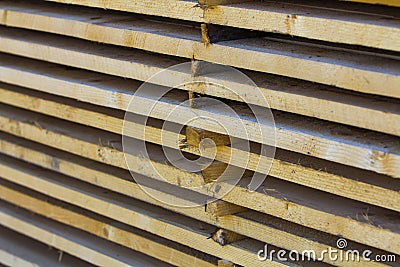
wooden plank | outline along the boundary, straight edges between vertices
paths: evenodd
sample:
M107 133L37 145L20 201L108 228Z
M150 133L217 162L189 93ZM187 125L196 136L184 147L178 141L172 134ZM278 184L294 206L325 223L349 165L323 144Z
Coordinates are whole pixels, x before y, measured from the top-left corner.
M390 136L378 134L357 129L351 129L342 126L314 120L304 117L298 117L290 114L275 112L276 138L276 147L348 165L385 174L395 177L399 177L397 165L400 161L400 148L397 139ZM46 66L46 76L33 70L40 68L40 62L35 62L34 66L26 71L19 70L21 66L15 69L1 68L1 80L21 86L29 87L34 89L77 99L94 104L122 110L126 110L134 92L135 84L124 80L114 79L110 81L104 76L78 71L69 71L62 68L58 69L53 65ZM255 123L253 117L241 113L242 118L239 120L227 115L216 106L210 107L203 106L202 109L195 109L199 116L215 119L215 121L224 121L224 125L233 129L239 126L236 131L231 131L231 136L257 142L266 142L257 134L261 125L269 133L271 129L269 125ZM177 103L185 100L177 90L176 99L168 98L164 101L158 101L155 110L160 110L155 117L159 119L166 119L170 109L176 109L182 117L168 117L169 121L179 123L188 119L184 117L191 112L190 107L184 106L175 107ZM211 131L224 134L226 131L208 121L201 121L195 120L191 125ZM144 109L147 105L151 106L156 103L154 99L143 96ZM137 114L147 114L147 111L138 107ZM243 122L248 133L240 130Z
M196 1L192 0L184 0L164 1L162 2L153 0L144 2L140 0L129 1L121 0L115 1L105 2L101 0L88 0L84 2L80 0L48 0L46 1L59 3L95 7L105 9L110 9L131 12L135 13L159 16L168 17L186 20L201 21L202 15L202 10L198 8L194 8L196 5Z
M209 166L202 170L202 173L205 183L211 183L218 180L227 170L228 166L228 164L224 162L214 161Z
M62 252L45 245L33 239L28 238L18 233L3 227L0 227L0 264L4 264L5 266L22 267L56 266L80 266L84 267L93 266L93 265Z
M0 140L0 146L3 152L10 156L15 157L34 164L78 179L103 188L156 205L219 227L237 232L263 242L290 250L302 251L312 249L319 253L330 247L332 236L325 236L317 233L313 230L269 216L250 211L237 216L233 215L220 217L216 221L214 216L208 216L209 212L205 212L203 207L180 208L175 206L167 206L163 203L159 202L145 192L136 183L132 183L132 179L128 173L121 172L121 169L113 168L82 158L78 158L69 154L62 153L53 149L12 137L2 134ZM349 241L349 247L362 251L366 248ZM338 263L325 256L324 261L334 265ZM382 266L378 263L365 262L365 266ZM179 194L194 198L190 192L177 193ZM158 191L154 191L155 194L167 194L164 192ZM165 184L158 186L158 188L166 188Z
M220 42L212 46L207 46L197 41L183 41L191 43L192 49L186 56L200 60L247 69L300 79L365 93L400 98L400 94L396 88L399 81L399 65L397 60L377 53L364 53L353 50L334 48L324 45L319 45L283 39L264 37L266 38L252 38ZM1 50L7 53L11 49L7 43L2 40ZM11 29L4 29L2 38L3 40ZM124 45L127 41L119 40L120 44ZM373 62L380 61L379 67ZM176 44L172 49L180 48ZM163 43L157 40L156 44ZM142 46L139 41L138 48ZM222 56L227 54L231 57ZM66 60L64 64L69 64ZM52 61L49 57L47 60ZM21 55L25 54L21 51Z
M204 22L234 27L285 34L330 42L364 46L395 51L399 51L399 38L400 30L398 17L394 11L390 14L382 14L369 11L361 11L359 7L340 6L337 2L329 8L326 8L327 3L322 4L316 0L317 4L308 4L309 0L299 3L292 1L263 1L263 3L255 2L244 3L239 5L225 6L221 6L211 9L207 9L204 15ZM388 24L381 22L382 18L387 18Z
M19 207L26 209L34 213L87 232L91 234L144 254L175 266L215 266L215 263L210 262L213 258L202 254L197 251L192 251L185 247L158 237L136 229L130 228L116 222L96 215L82 209L78 209L69 205L64 203L61 205L50 198L36 193L32 191L28 191L22 187L16 187L11 184L0 181L0 187L2 192L1 199ZM205 261L207 257L209 261Z
M93 187L78 181L46 171L21 163L24 167L18 162L11 163L11 160L2 159L1 165L2 173L2 178L22 186L27 180L36 181L27 187L57 199L88 210L104 216L163 237L168 239L217 257L223 257L240 265L251 266L261 266L257 258L257 249L263 243L253 240L244 240L231 245L222 246L207 238L216 228L177 214L172 214L161 209L133 199L124 197L106 190ZM273 266L298 266L293 264L274 261L268 261Z
M244 180L222 199L228 202L265 213L296 223L335 235L339 234L362 243L389 251L399 249L393 248L393 240L397 238L392 220L396 217L387 210L378 209L374 207L330 195L327 199L326 194L306 188L279 182L271 177L257 192L249 192L246 188L248 181ZM54 123L48 124L40 119L39 127L30 123L12 123L18 111L14 111L12 116L6 119L5 124L2 123L2 130L60 149L64 149L73 153L115 166L124 168L123 154L118 154L116 149L105 147L99 147L97 137L101 136L105 140L115 140L115 136L105 133L90 133L91 129L87 128L80 130L80 125L69 126L61 121L57 122L63 134L58 133L50 129L55 126ZM64 135L66 129L74 129L71 136ZM368 217L370 221L365 221L361 214L375 214ZM209 189L196 191L203 194L210 194ZM95 137L93 141L86 142L89 136ZM22 120L26 121L29 116L24 115ZM7 130L4 125L14 130ZM69 144L67 148L63 148L65 144Z
M394 210L400 211L399 195L397 191L398 187L396 182L384 177L350 169L325 163L319 163L320 170L316 161L312 161L308 164L306 159L300 157L292 159L286 155L280 153L274 160L270 169L263 173L288 181L359 201ZM176 139L182 144L194 145L194 147L182 145L180 150L206 158L209 156L197 148L200 140L205 137L212 138L219 144L215 153L215 159L219 161L202 171L203 178L193 175L187 177L188 181L200 181L197 183L202 185L201 181L209 182L218 178L226 168L228 163L234 166L253 171L257 170L259 164L264 164L268 162L267 158L256 153L248 152L228 146L220 146L224 143L229 145L229 140L217 135L191 128L187 129L186 137L176 132L171 132L152 126L145 126L138 123L131 123L132 128L137 130L129 132L129 136L138 139L143 139L148 142L176 149ZM91 107L82 105L76 107L77 103L66 99L49 98L49 95L42 95L42 100L36 91L35 96L30 95L30 91L19 90L15 87L12 92L5 89L0 89L0 95L4 95L3 102L22 108L101 129L118 134L122 134L122 115L114 115L107 112L103 113L91 111ZM249 159L249 163L241 161L232 161L230 156L234 153L240 155L241 159ZM180 177L171 167L160 165L161 168ZM331 171L338 168L342 169L342 173L336 173ZM365 176L370 176L368 180L361 180ZM209 157L214 160L214 152ZM116 166L126 168L125 164ZM174 179L169 182L178 183ZM176 129L181 128L177 125ZM38 121L39 125L43 123ZM299 162L305 165L303 167ZM247 173L248 177L252 175Z
M399 104L388 99L376 99L355 95L338 90L331 90L334 88L299 81L261 74L253 75L249 76L258 84L262 93L267 99L271 108L351 125L395 135L400 135ZM90 43L73 43L79 47L67 49L69 43L65 40L49 47L50 43L57 40L53 38L42 44L32 44L28 38L21 43L13 38L7 40L11 48L6 51L25 56L52 61L56 63L65 64L144 81L148 79L153 75L171 66L183 62L176 59L166 58L160 62L160 57L142 53L138 50L133 58L131 51L100 48ZM204 78L210 82L221 82L229 88L238 89L240 93L248 95L248 104L265 105L265 101L260 100L259 94L250 94L256 89L225 80L212 73ZM244 101L236 93L220 90L215 87L199 86L201 87L191 86L188 90L218 97L226 98L238 101ZM161 85L172 86L194 80L189 74L175 72L167 79L157 80ZM50 50L49 55L44 57L42 55L44 50ZM7 75L2 81L13 83ZM58 59L53 55L60 55L64 60ZM121 57L115 55L117 50ZM347 114L358 114L352 117ZM93 54L97 51L97 55Z
M65 40L60 41L56 36L47 35L48 39L45 46L40 46L40 39L37 44L32 38L29 44L24 41L20 42L12 38L7 40L11 42L6 42L6 33L2 29L1 41L0 43L6 47L12 43L17 48L14 52L8 50L11 54L15 53L21 56L32 57L41 60L48 61L72 67L76 67L85 69L89 69L96 72L103 72L104 67L110 70L115 69L111 72L105 71L109 74L137 80L141 81L145 81L154 75L172 66L186 62L186 61L178 58L170 57L160 60L159 55L153 55L145 52L133 53L131 49L118 48L114 46L99 47L99 44L90 44L98 47L98 49L86 46L90 43L79 40L67 39L60 37ZM167 82L165 79L154 81L161 85L170 86L175 86L178 82L182 82L182 76L177 75L175 80L171 77ZM55 53L61 53L57 61L54 57ZM90 54L94 57L92 62L87 61ZM111 81L115 79L109 76L107 80ZM120 67L127 68L122 73ZM69 54L68 58L63 58L65 54ZM42 51L38 54L37 48ZM48 49L45 54L43 49ZM19 51L18 47L24 49ZM29 50L25 45L30 46ZM53 45L58 42L58 46ZM56 42L51 44L52 40ZM174 75L179 73L170 73ZM19 43L14 43L15 40Z
M74 4L118 10L151 15L164 16L181 19L248 29L261 31L274 32L337 43L343 43L357 45L361 45L383 49L398 51L400 46L399 40L400 32L398 20L388 16L388 20L384 22L380 21L383 15L342 8L336 8L326 9L320 6L303 6L287 1L283 3L278 3L271 1L264 3L254 2L231 5L221 5L210 8L205 8L201 5L197 6L193 1L177 1L160 4L154 0L143 3L122 0L104 3L100 0L91 0L84 3L77 0L48 0L52 2ZM365 0L369 1L389 1L393 2L397 0Z
M201 42L200 27L192 23L180 24L178 22L166 23L162 20L158 22L151 17L136 16L131 14L114 14L101 10L92 10L76 8L74 9L56 5L46 5L46 3L37 4L18 2L1 2L0 7L0 24L8 26L37 30L84 39L92 41L136 48L181 57L190 58L193 54L193 42ZM24 20L20 19L24 16Z
M325 46L314 46L288 40L287 41L271 38L263 37L265 38L257 38L236 40L221 42L215 44L204 49L198 49L194 58L210 62L279 75L310 81L322 84L334 86L364 93L380 95L397 98L400 97L398 86L400 80L399 71L399 65L397 60L386 58L382 58L376 59L380 62L379 66L370 66L372 56L361 55L357 55L348 51L333 50ZM228 57L221 55L233 55ZM285 51L280 50L283 46ZM349 73L352 73L351 80Z
M372 97L359 94L354 94L330 87L303 81L274 76L262 73L249 72L245 72L257 85L262 94L269 104L270 108L298 114L362 128L400 136L398 130L400 126L392 124L394 121L398 121L399 111L399 103L395 101L391 103L393 99ZM222 84L229 88L235 88L240 95L246 95L248 104L262 105L258 91L250 86L243 85L239 86L234 81L230 82L225 79L216 71L209 73L201 74L199 79L203 79L210 83ZM227 90L218 90L212 86L200 86L197 88L191 88L194 92L219 97L230 99L237 101L244 101L237 95ZM199 69L212 69L211 64L203 62L203 66ZM351 117L347 114L353 114ZM217 69L215 66L213 70Z
M12 230L68 253L98 266L172 266L144 255L122 247L88 234L45 219L7 204L3 202L0 208L0 224Z

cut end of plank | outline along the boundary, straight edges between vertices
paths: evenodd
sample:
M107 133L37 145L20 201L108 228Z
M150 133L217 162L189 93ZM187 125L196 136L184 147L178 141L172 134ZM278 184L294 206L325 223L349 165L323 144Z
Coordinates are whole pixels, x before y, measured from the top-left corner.
M242 240L246 238L245 236L238 234L234 232L223 229L218 229L211 237L211 239L216 242L222 246L223 246Z
M218 267L233 267L235 266L234 263L231 262L227 260L219 260L218 263Z
M203 170L202 169L202 173L204 180L204 181L206 184L211 183L219 179L223 174L227 168L228 166L228 164L222 162L216 161L215 160L212 164Z
M231 143L230 137L228 135L224 135L197 128L193 127L186 127L186 131L187 143L192 146L196 147L200 147L201 143L204 139L211 139L215 144L215 146L223 146L230 145Z
M241 206L236 205L231 203L220 200L216 200L207 204L206 211L216 217L231 215L241 212L246 211L247 209Z

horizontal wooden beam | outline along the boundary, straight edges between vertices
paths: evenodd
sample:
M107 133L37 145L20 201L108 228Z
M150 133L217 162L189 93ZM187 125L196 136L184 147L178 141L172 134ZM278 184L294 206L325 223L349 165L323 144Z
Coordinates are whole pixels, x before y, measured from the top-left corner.
M91 235L52 221L47 220L31 213L2 202L0 208L0 225L17 232L74 256L92 264L100 266L126 266L127 264L133 266L160 266L167 267L172 266L147 256L122 247L105 240L96 237Z
M251 38L221 42L211 46L206 46L200 42L186 37L187 34L183 33L184 38L178 37L185 29L171 29L175 37L161 35L160 39L153 33L149 38L148 27L146 27L137 34L128 29L124 31L113 34L114 28L119 28L119 26L104 28L104 32L111 31L111 36L117 35L110 42L103 37L93 37L92 41L109 43L164 53L170 50L172 55L207 61L220 64L295 78L365 93L400 98L397 88L399 81L397 61L398 57L354 50L335 48L333 49L326 45L320 45L281 38ZM86 39L88 26L80 25L81 38ZM1 51L5 52L9 49L6 41L2 40ZM126 42L126 35L136 40L146 40L146 42ZM110 36L105 33L97 34L94 29L91 35L98 36ZM170 44L167 51L165 47L158 49L159 44ZM2 32L4 38L10 30L5 28ZM35 43L35 38L29 33L31 42ZM59 28L65 29L64 25L70 25L63 22ZM377 61L381 62L379 66L373 63ZM64 58L64 65L69 63ZM354 73L350 78L347 73ZM46 21L45 25L53 25ZM55 30L48 32L60 33ZM219 30L218 34L226 31ZM37 25L33 22L28 25ZM227 30L228 33L236 30ZM17 26L10 23L9 26ZM226 58L226 54L232 55ZM81 63L75 60L75 64ZM149 29L155 30L154 26Z
M115 243L157 259L175 266L201 266L208 267L215 266L215 263L204 260L205 256L197 251L192 251L184 247L161 238L136 229L125 227L117 222L106 219L104 217L96 216L82 209L75 208L65 203L61 206L50 198L11 184L5 183L0 180L0 186L2 193L1 199L19 207L26 209L34 213L48 218L66 225L70 226Z
M7 266L23 266L27 267L48 266L61 266L59 267L76 266L89 267L93 265L49 246L39 242L34 239L25 236L16 232L0 226L0 264Z
M276 132L276 146L283 149L367 170L373 171L395 177L399 177L400 147L396 138L389 136L333 124L304 117L299 117L284 113L275 113L275 127L280 130ZM82 71L74 71L52 65L46 65L42 67L42 62L34 62L30 68L26 69L23 63L18 59L19 65L11 67L7 63L5 67L0 66L2 81L30 88L49 93L77 99L81 101L120 110L126 110L134 92L132 89L141 85L119 79L99 75ZM271 130L269 125L255 123L252 117L244 115L239 119L233 119L229 114L221 113L215 105L203 110L195 109L199 116L203 116L227 123L246 126L248 133L241 131L241 126L230 133L231 136L256 142L264 142L257 134L259 127L265 127L267 132ZM176 92L174 102L166 101L158 102L157 107L161 110L155 118L166 119L169 110L176 109L183 116L188 113L190 107L182 106L176 107L175 102L184 100L181 93ZM224 134L221 128L207 122L197 120L190 125L203 129ZM144 95L140 99L151 105L155 104L155 100ZM168 119L172 122L180 123L184 118L168 116ZM148 113L139 109L136 114ZM337 157L336 151L340 151L341 156ZM15 60L13 56L6 61ZM47 73L42 74L39 68ZM126 69L133 69L127 65ZM83 89L85 94L80 93Z
M85 209L151 233L179 243L220 258L223 257L237 264L248 266L254 266L259 265L257 258L257 249L263 243L253 240L248 240L247 244L237 245L239 244L222 246L207 238L212 233L217 229L204 223L199 223L183 216L166 212L159 208L130 198L123 197L103 189L96 188L75 180L70 180L66 181L68 177L63 177L40 169L27 166L21 162L14 162L1 160L0 168L2 173L2 178L19 185L29 185L24 182L32 181L28 187L43 194ZM286 263L282 263L275 261L268 261L273 266L286 266ZM22 164L26 167L17 166Z
M110 169L110 166L102 164L56 150L24 140L2 134L0 143L3 153L8 155L77 179L130 197L153 204L216 226L219 228L227 229L266 243L290 250L296 250L300 251L312 249L319 253L329 248L329 244L335 237L324 237L320 235L316 235L315 231L289 222L266 215L260 216L260 214L250 210L237 216L233 215L216 217L214 215L208 216L210 210L207 208L205 213L203 207L180 208L175 206L166 206L143 191L141 186L132 182L131 177L126 173L117 168ZM361 251L367 248L358 246L349 241L349 246L359 249ZM325 257L323 261L333 265L329 257ZM166 197L166 192L154 191L155 193ZM192 199L191 193L185 192L184 194ZM222 209L219 209L219 212L225 213ZM270 194L271 190L265 192ZM235 204L224 202L228 204L233 205ZM165 187L165 184L159 187Z
M189 1L177 1L161 3L155 0L149 1L145 4L139 0L133 1L124 0L119 2L106 2L99 0L91 0L84 3L78 0L48 0L52 2L79 5L151 15L208 23L254 30L279 33L336 43L341 43L357 45L361 45L383 49L399 51L399 37L400 33L397 20L392 20L393 16L370 12L361 13L362 11L349 8L325 8L321 6L311 5L304 7L288 1L277 3L262 3L258 1L236 5L220 5L205 9L203 5L196 5ZM392 4L397 0L364 0ZM390 20L382 22L381 16L391 18ZM24 3L27 8L36 9L33 5L29 6ZM28 13L22 17L34 16ZM210 0L220 2L225 0ZM67 12L63 10L60 14ZM226 0L231 2L236 0Z
M332 195L328 198L321 192L288 184L284 185L270 177L267 184L255 192L249 192L243 185L234 187L223 199L234 204L262 212L322 231L335 234L339 230L343 236L352 236L348 239L356 240L363 243L390 251L394 243L383 241L387 238L396 238L395 230L386 230L393 227L392 221L389 225L385 218L391 216L389 211L375 208L370 206L336 197ZM99 146L97 138L86 140L90 136L100 136L106 140L112 140L116 138L106 132L89 134L89 128L81 129L80 125L69 126L65 125L57 130L54 123L47 123L43 120L37 120L38 115L34 115L40 127L35 124L26 122L28 113L20 117L22 121L15 123L17 111L12 111L13 115L5 119L0 124L3 131L60 149L64 149L75 154L122 168L126 168L123 158L123 154L117 153L116 149ZM374 225L364 221L360 214L367 211L375 215L373 219ZM65 134L65 129L74 128L74 138ZM310 203L317 200L319 208L311 207ZM199 190L198 193L209 194L209 190ZM281 193L281 192L296 192L295 196ZM346 207L346 210L337 210L339 203L341 207ZM348 229L343 225L353 225ZM2 114L6 108L2 106ZM373 240L381 240L378 244ZM62 147L69 143L68 148ZM327 220L334 223L326 224ZM99 148L102 153L99 156ZM387 228L381 228L375 225L381 226ZM348 216L353 213L353 217ZM368 238L365 237L368 232ZM36 121L34 119L27 120Z
M318 163L311 161L310 166L315 165L314 168L300 165L305 159L299 158L300 163L287 161L291 156L283 154L284 158L276 157L272 163L271 169L264 173L286 181L292 182L355 200L394 210L399 210L398 194L396 190L396 181L387 182L388 178L368 173L371 180L365 182L358 180L367 175L361 171L356 171L352 169L345 169L341 175L326 170L317 168ZM259 164L266 164L269 159L263 156L228 146L220 146L224 143L229 145L229 139L221 138L220 135L199 129L187 127L186 136L158 128L154 126L145 126L138 123L131 123L132 128L137 130L132 132L128 135L136 139L145 139L147 142L172 148L176 147L176 138L182 145L181 150L195 155L218 160L213 165L203 171L203 178L195 174L181 176L171 170L171 166L154 163L168 172L187 178L187 185L191 180L197 184L207 183L218 178L226 170L227 164L252 171L257 170ZM118 134L122 134L123 119L111 115L95 112L88 106L81 105L76 108L76 102L65 103L66 99L61 99L47 95L43 95L44 99L39 98L38 95L30 96L28 91L22 91L17 88L7 90L0 88L0 93L5 97L0 102L52 116L90 126ZM219 144L214 154L208 155L199 149L198 145L204 137L213 139ZM249 158L250 163L231 160L233 153L243 156L239 158ZM333 170L340 167L325 163L329 169ZM245 176L250 177L250 173L244 172ZM353 175L346 174L347 171L351 171ZM127 168L123 164L117 167ZM169 180L176 185L177 181ZM141 132L145 132L144 138ZM378 181L382 184L377 186Z

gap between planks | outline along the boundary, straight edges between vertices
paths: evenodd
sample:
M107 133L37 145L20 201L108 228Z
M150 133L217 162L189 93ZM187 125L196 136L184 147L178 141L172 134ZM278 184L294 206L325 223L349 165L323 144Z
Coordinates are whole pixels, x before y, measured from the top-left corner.
M321 196L319 203L319 209L308 205L307 200L302 204L287 200L283 199L279 196L274 196L274 193L267 191L249 193L246 189L239 187L234 187L230 193L226 195L223 199L234 204L249 208L258 210L281 218L326 232L336 234L337 227L340 227L340 233L346 236L351 236L351 239L382 248L384 242L385 250L390 250L393 244L381 241L391 236L396 234L390 231L385 231L381 228L368 223L364 223L353 218L348 218L349 214L357 214L355 213L346 211L343 217L336 213L340 212L337 208L342 199L330 197L336 208L332 208L335 212L335 214L318 209L329 210L329 203L322 204L327 199ZM12 125L13 119L6 119L6 124L2 123L2 130L42 143L58 148L62 148L76 154L116 166L124 168L120 162L124 162L122 154L117 156L115 149L101 147L101 157L99 158L99 152L98 140L93 140L95 144L89 144L82 140L76 139L76 137L81 138L76 135L79 130L79 125L74 126L74 132L75 138L62 135L50 131L49 125L45 125L41 120L41 126L47 128L45 130L29 123L18 123L18 125ZM309 196L311 193L315 197L316 192L312 191L307 193L306 188L300 189L293 189L296 193L297 199L300 191ZM347 200L339 206L341 207L360 206L360 204L354 205ZM391 228L390 224L385 226L385 221L379 221L379 226ZM66 143L74 144L74 147L63 148ZM68 129L67 125L60 125L61 121L58 123L64 130ZM276 188L280 192L285 192L288 188L282 190L282 188ZM384 234L377 239L372 237L376 235ZM269 185L272 186L272 178L269 178ZM372 240L381 240L378 245ZM376 219L381 220L383 216L377 216ZM260 203L271 203L267 206ZM343 228L346 224L351 228ZM102 134L105 140L109 139ZM357 227L357 232L352 228ZM371 238L365 239L366 235ZM86 135L88 129L85 128ZM329 223L325 224L326 219ZM200 192L204 194L208 192ZM286 193L286 197L290 198ZM362 231L366 231L364 235Z
M275 117L276 135L276 146L280 148L348 165L389 175L395 177L399 176L397 167L399 145L396 138L331 124L302 117L301 119L286 113L274 113ZM69 71L62 67L53 73L52 69L57 66L47 65L45 76L38 73L16 69L1 68L3 77L7 77L6 81L21 86L29 87L41 91L77 99L94 104L122 110L126 110L133 94L132 88L137 88L141 84L128 83L115 78L84 72ZM226 117L213 107L201 110L202 114L220 121L226 121ZM248 139L255 142L260 142L258 135L251 131L244 135L239 131L231 133L231 135L240 138ZM157 102L160 111L165 113L168 109L177 107L175 101L181 101L177 100ZM216 132L221 130L207 123L199 123L195 126ZM143 97L143 103L155 104L154 100ZM188 114L189 109L181 106L181 115ZM178 124L183 118L170 118L174 123L174 119ZM229 123L241 123L241 121L229 119ZM259 124L249 123L258 129ZM243 114L245 119L251 121L251 118ZM145 112L137 109L136 113ZM158 115L159 120L165 118ZM335 152L340 149L340 154Z
M248 219L243 214L247 214L254 218L266 217L252 211L243 213L239 216L221 216L217 218L213 215L212 217L208 216L213 211L205 211L203 207L181 208L173 206L167 206L163 203L159 202L147 194L137 184L132 182L132 177L127 173L115 168L111 170L110 167L68 154L63 153L41 145L30 143L24 140L2 136L2 140L0 144L4 153L8 155L25 161L98 186L165 208L217 226L220 228L228 229L246 236L280 247L290 250L296 250L300 251L311 249L322 253L329 245L331 237L323 237L315 231L300 226L296 227L292 224L278 219L273 219L269 216L259 221ZM354 244L349 244L352 248L356 248L360 250L365 250L364 246L359 248ZM189 192L184 192L180 195L187 195L194 199ZM167 193L154 190L154 194L165 194ZM228 205L235 205L220 200L216 203L225 203ZM331 262L327 259L323 259L332 265L338 262ZM379 264L373 263L367 263L372 266L380 266ZM46 154L42 152L46 150ZM165 188L165 184L161 187Z

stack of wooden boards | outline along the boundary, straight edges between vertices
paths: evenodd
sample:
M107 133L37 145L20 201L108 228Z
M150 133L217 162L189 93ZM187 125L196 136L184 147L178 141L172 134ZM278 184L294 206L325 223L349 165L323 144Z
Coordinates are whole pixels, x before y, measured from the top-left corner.
M303 1L189 0L144 1L136 0L51 0L20 1L0 0L0 263L9 266L90 266L295 266L395 266L395 262L336 260L326 255L314 261L287 261L277 258L260 261L257 254L268 244L270 249L290 251L315 251L318 256L328 249L337 249L337 239L344 238L349 243L338 250L371 250L374 255L395 255L400 260L400 40L400 5L398 0ZM153 75L171 66L192 61L192 72L171 71L169 80L159 80L160 86L174 86L176 81L188 80L194 75L213 79L213 73L197 72L200 66L209 62L239 68L255 82L268 101L275 117L276 131L276 154L267 179L254 193L246 188L246 177L221 199L202 206L186 208L164 204L145 193L130 175L121 145L124 114L135 91ZM145 164L152 164L172 179L170 184L161 182L153 190L170 198L194 198L205 191L181 188L180 184L192 181L206 181L213 172L192 173L172 166L163 155L161 145L173 147L177 135L185 155L198 156L201 152L195 144L203 138L219 139L221 132L212 124L182 126L180 116L168 117L168 112L195 93L198 98L209 97L223 101L241 114L233 122L251 127L254 118L241 111L243 104L236 94L203 87L187 86L160 100L154 100L151 93L141 96L144 103L159 103L160 111L145 125L137 123L136 128L146 130L145 136L133 131L129 137L146 141L152 159L143 159L130 170L145 179L155 179ZM252 151L241 151L224 142L217 147L215 166L230 164L250 172L259 171L258 165L269 161L259 153L260 136L237 133L235 137L251 141ZM228 116L207 105L203 110L216 121L224 121ZM166 119L187 131L167 132L161 128ZM230 160L231 152L251 158L250 162ZM262 101L249 93L252 105L261 105ZM146 107L137 107L137 117L144 116ZM180 106L182 114L198 107ZM178 194L168 195L166 187L172 187Z

